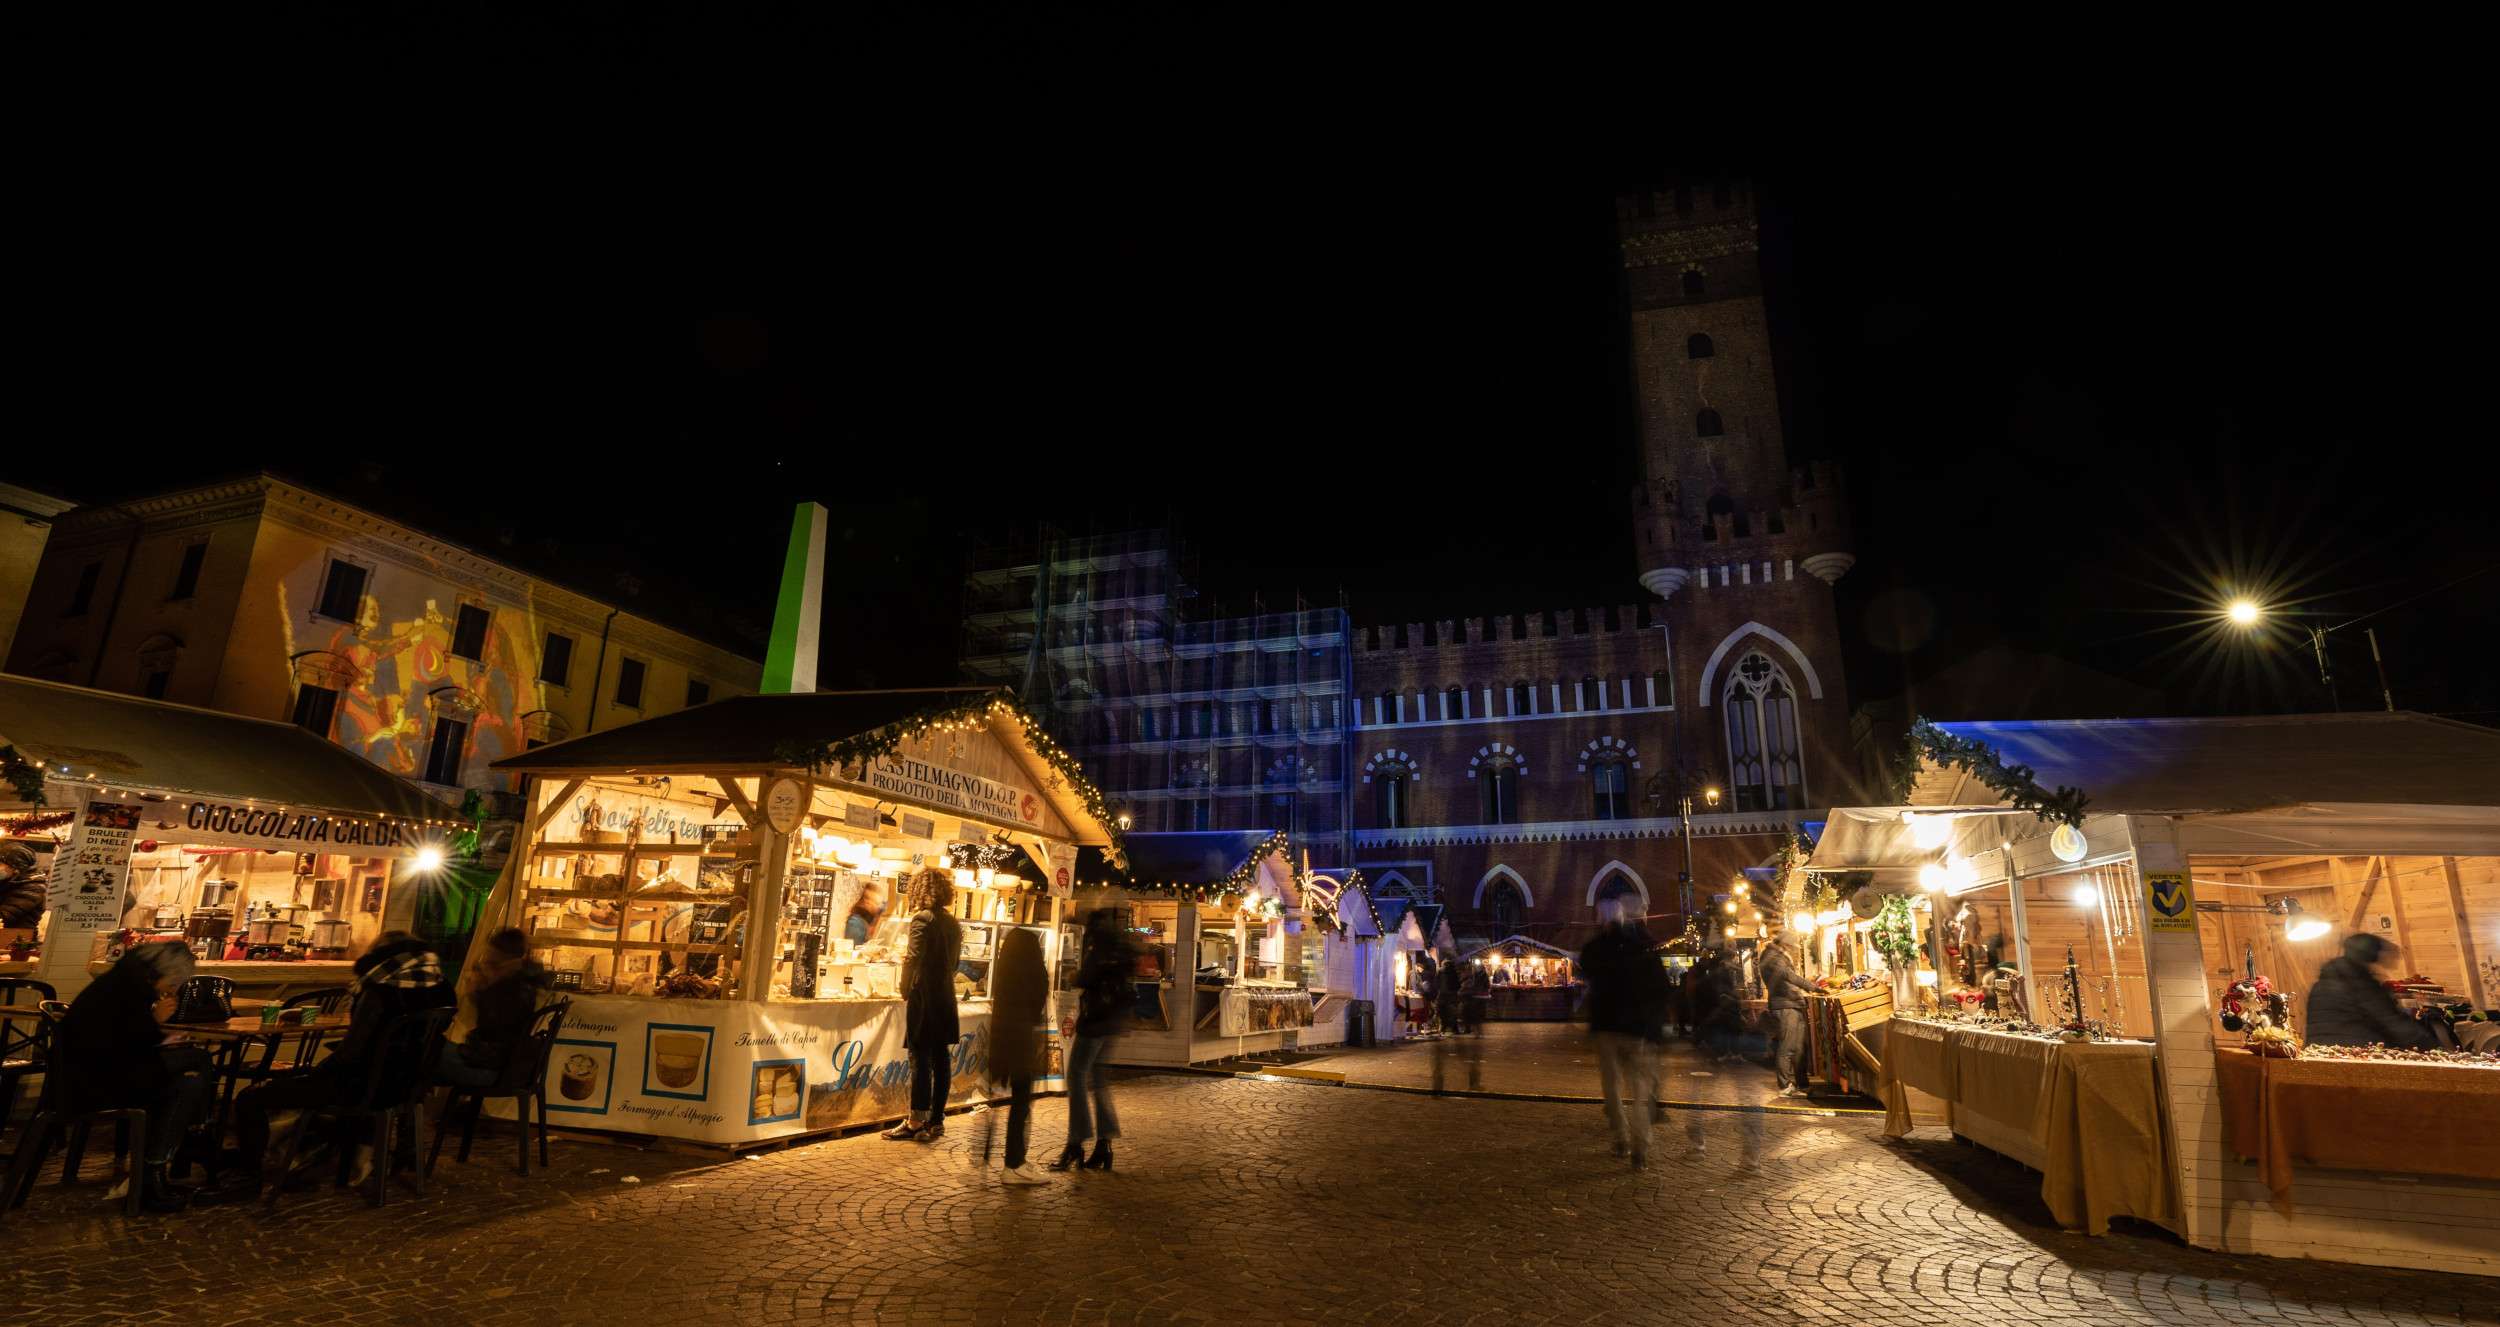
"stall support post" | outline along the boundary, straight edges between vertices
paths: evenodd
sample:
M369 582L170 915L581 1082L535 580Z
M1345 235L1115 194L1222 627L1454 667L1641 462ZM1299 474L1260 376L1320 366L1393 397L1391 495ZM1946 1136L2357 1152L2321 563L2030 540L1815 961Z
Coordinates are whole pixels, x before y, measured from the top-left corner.
M758 837L758 864L747 902L740 977L742 998L751 1004L769 1001L778 954L778 929L785 883L789 847L787 836L777 832L752 800L739 807ZM762 780L758 780L758 796L762 791Z
M2200 935L2192 923L2186 930L2158 929L2149 924L2156 914L2148 899L2144 911L2147 972L2164 1121L2163 1160L2177 1174L2185 1237L2192 1246L2221 1247L2224 1233L2219 1227L2226 1172L2209 992ZM2134 852L2135 888L2149 890L2152 873L2187 871L2188 863L2176 840L2176 821L2168 817L2131 816L2123 821Z
M2044 1009L2041 1000L2042 985L2038 974L2034 971L2028 932L2027 912L2024 901L2024 885L2009 841L2002 849L2009 894L2009 907L2016 948L2016 961L2030 995L2030 1004L2035 1018Z

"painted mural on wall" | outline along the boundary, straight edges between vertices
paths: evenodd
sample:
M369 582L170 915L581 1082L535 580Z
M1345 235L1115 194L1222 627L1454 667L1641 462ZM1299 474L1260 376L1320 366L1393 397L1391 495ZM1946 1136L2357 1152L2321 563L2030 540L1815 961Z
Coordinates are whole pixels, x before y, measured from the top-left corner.
M519 716L542 707L543 686L536 681L538 633L530 613L500 606L491 616L480 659L473 661L451 653L458 603L429 595L416 617L388 620L376 595L362 596L355 625L298 613L292 604L311 602L326 566L318 561L310 570L280 582L281 614L287 625L286 659L293 660L311 650L327 653L339 694L331 737L384 768L412 778L423 775L436 717L451 717L471 725L462 767L473 775L488 763L526 748Z

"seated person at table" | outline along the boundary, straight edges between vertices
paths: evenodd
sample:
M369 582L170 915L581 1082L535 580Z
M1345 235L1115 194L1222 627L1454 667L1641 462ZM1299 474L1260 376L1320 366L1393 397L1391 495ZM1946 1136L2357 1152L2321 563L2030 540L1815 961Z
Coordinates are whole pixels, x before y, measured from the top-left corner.
M2325 962L2308 996L2305 1022L2308 1039L2312 1044L2361 1046L2375 1043L2401 1049L2432 1049L2438 1045L2436 1034L2407 1014L2379 980L2373 967L2395 949L2373 934L2355 934L2344 940L2341 957Z
M396 1018L453 1005L454 996L434 950L405 932L387 932L354 964L349 1026L331 1055L315 1065L271 1080L238 1095L234 1104L242 1170L260 1172L269 1146L273 1111L327 1108L362 1091L388 1024ZM404 1133L398 1161L413 1164L414 1138ZM403 1072L412 1079L421 1066L411 1062Z
M477 973L463 999L463 1027L456 1027L438 1063L436 1082L455 1086L481 1088L494 1085L513 1049L526 1039L538 1008L540 994L551 982L544 968L530 954L528 936L516 927L497 931L469 958Z
M169 1167L183 1138L209 1114L212 1056L194 1044L169 1045L159 1016L170 1011L175 990L195 972L189 948L176 941L135 945L73 1000L58 1030L57 1054L64 1076L64 1107L74 1110L140 1106L150 1113L141 1178L143 1203L152 1211L180 1211L190 1192L169 1184Z

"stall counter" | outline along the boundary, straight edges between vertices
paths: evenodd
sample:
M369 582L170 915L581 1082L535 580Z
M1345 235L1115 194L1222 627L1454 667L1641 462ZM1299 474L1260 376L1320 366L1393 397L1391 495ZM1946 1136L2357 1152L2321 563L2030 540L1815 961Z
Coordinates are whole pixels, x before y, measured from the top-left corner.
M247 961L239 960L209 960L196 963L196 975L225 977L235 983L234 995L279 1001L298 994L346 987L353 981L353 961L340 960ZM92 961L86 966L89 977L100 977L112 967L110 962Z
M897 1000L732 1001L575 994L549 1064L546 1105L553 1125L651 1135L733 1147L901 1118L909 1110L910 1068L904 1045L904 1004ZM950 1106L986 1100L990 1004L985 1000L958 1004L962 1038L955 1046ZM1046 1088L1058 1086L1063 1052L1055 1031L1050 1036ZM509 1117L509 1105L498 1100L495 1112Z

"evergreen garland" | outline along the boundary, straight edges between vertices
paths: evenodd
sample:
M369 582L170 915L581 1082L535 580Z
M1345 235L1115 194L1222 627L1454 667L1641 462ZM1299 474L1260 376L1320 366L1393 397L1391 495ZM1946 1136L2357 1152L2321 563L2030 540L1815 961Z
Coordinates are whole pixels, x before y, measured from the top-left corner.
M775 746L775 759L792 767L810 770L856 770L850 777L864 778L866 763L894 752L904 743L939 733L961 732L985 727L994 716L1004 714L1015 718L1028 745L1043 758L1049 768L1075 792L1088 814L1103 826L1111 838L1109 857L1121 860L1123 833L1100 790L1084 775L1082 764L1051 737L1035 716L1004 694L983 694L921 712L871 732L827 740L788 739Z
M2026 765L2007 765L1993 748L1977 740L1957 737L1922 717L1913 720L1900 753L1892 764L1890 795L1894 804L1906 804L1923 763L1960 769L2009 801L2016 808L2028 811L2044 822L2061 822L2080 829L2088 799L2080 789L2061 785L2052 793L2036 782L2033 769Z
M1218 904L1226 897L1247 893L1259 870L1261 862L1272 853L1284 853L1290 863L1291 851L1288 835L1282 830L1272 832L1225 879L1208 882L1168 881L1146 881L1124 878L1088 882L1090 887L1113 887L1137 894L1151 894L1199 905Z
M47 805L44 789L44 777L40 766L28 761L12 746L0 746L0 769L17 800L38 808Z
M1899 895L1885 897L1868 935L1869 940L1895 970L1908 970L1919 951L1915 922L1909 898Z

